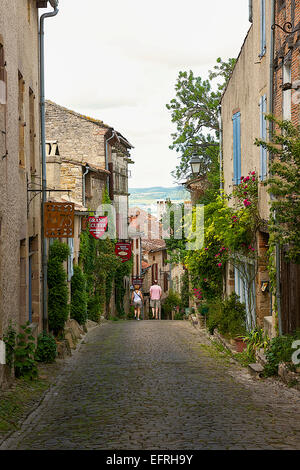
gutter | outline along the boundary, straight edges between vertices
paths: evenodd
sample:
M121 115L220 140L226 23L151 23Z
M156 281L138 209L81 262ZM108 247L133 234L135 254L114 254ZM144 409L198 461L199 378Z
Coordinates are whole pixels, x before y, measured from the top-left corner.
M86 164L86 169L82 176L82 197L83 207L85 207L86 200L85 193L85 187L86 189L85 180L85 176L86 176L90 169L91 168L87 165Z
M221 115L222 108L221 103L218 108L218 112L219 130L219 148L220 168L220 192L222 192L224 188L223 185L223 143L222 124L222 113Z
M42 258L42 301L43 323L43 331L48 331L47 291L47 240L44 234L44 205L47 201L46 196L46 190L47 186L46 179L46 147L45 124L45 84L44 61L44 23L45 19L56 16L58 12L58 0L50 0L51 5L54 9L53 12L44 13L40 18L39 38L40 52L40 108L41 128L41 143L42 165L42 196L41 219Z

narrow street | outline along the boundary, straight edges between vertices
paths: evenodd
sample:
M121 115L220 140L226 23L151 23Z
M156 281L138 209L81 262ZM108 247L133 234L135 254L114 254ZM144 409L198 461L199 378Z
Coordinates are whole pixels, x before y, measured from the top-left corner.
M36 411L31 414L24 423L20 432L15 433L2 445L1 449L31 449L36 450L71 449L152 449L300 449L299 420L300 399L299 393L271 380L256 380L249 377L246 370L216 353L209 340L202 336L187 322L177 321L123 321L119 322L109 322L89 332L80 347L68 361L64 371Z

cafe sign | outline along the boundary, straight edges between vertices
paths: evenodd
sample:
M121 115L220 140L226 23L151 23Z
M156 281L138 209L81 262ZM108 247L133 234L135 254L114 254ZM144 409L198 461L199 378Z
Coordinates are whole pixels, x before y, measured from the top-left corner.
M128 261L131 257L131 243L127 242L117 242L115 246L115 254L120 258L122 262Z
M100 239L106 231L108 222L108 217L106 216L93 216L88 218L89 230L90 234L96 239Z

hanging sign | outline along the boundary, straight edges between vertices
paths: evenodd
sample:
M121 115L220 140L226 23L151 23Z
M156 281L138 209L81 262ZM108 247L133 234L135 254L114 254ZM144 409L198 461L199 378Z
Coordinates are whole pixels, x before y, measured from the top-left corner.
M137 277L133 278L132 279L132 284L133 286L137 285L141 287L143 283L143 278Z
M94 216L88 218L89 227L89 231L92 236L97 239L99 239L102 237L106 230L108 222L108 217L106 216Z
M58 203L46 202L44 205L44 221L45 225L44 234L46 238L74 238L74 203Z
M122 262L128 261L131 257L131 243L127 242L117 242L115 246L115 254L119 257L120 257Z

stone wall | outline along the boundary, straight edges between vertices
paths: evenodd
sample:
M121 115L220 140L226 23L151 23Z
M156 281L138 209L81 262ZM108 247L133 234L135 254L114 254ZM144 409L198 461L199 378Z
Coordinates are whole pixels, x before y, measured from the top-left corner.
M47 100L46 105L46 136L47 140L57 140L59 145L60 155L71 160L83 163L88 162L100 167L105 168L105 142L104 137L110 128L101 122L75 112L51 102Z
M0 140L1 157L0 162L0 338L11 320L17 330L20 323L29 320L29 282L32 281L32 321L37 322L39 331L42 329L41 308L41 256L40 209L41 199L39 193L27 192L27 188L39 190L41 181L40 177L41 159L40 155L39 82L38 11L35 0L2 0L0 6L0 43L3 47L5 65L5 78L4 82L6 103L0 105L0 123L1 127ZM29 280L29 253L32 259L32 274Z

